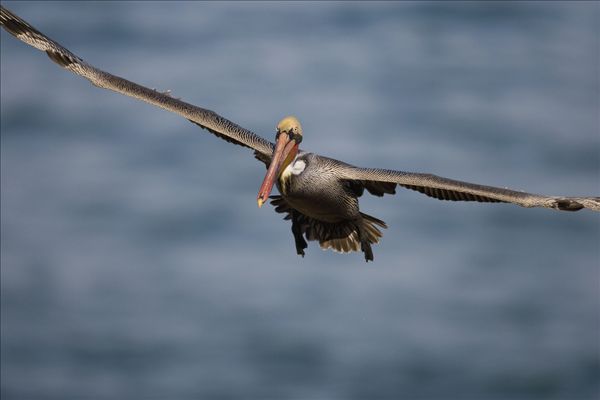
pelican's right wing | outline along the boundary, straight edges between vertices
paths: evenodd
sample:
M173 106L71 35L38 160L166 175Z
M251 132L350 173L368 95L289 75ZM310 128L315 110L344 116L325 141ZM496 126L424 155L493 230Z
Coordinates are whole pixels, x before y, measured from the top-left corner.
M365 189L374 195L394 194L396 185L422 193L428 196L442 200L513 203L525 207L543 207L566 211L575 211L585 208L600 212L600 197L567 197L538 195L504 188L475 184L441 177L431 174L406 172L382 169L359 168L334 160L330 160L336 163L335 170L339 179L348 183L350 188L360 195Z
M70 71L85 78L98 87L114 91L146 102L182 116L226 141L253 149L255 153L256 158L268 165L270 162L274 147L273 143L243 128L212 111L198 107L172 97L167 93L162 93L100 70L89 64L53 40L44 35L22 19L4 7L0 6L0 23L5 30L20 40L46 53L53 61Z

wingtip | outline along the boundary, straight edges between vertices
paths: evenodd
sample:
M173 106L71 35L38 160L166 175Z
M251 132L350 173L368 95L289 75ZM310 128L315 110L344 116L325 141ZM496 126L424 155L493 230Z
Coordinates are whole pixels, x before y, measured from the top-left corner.
M588 209L592 211L600 212L600 197L585 197L583 198L556 198L552 204L552 208L562 211L578 211L584 209Z

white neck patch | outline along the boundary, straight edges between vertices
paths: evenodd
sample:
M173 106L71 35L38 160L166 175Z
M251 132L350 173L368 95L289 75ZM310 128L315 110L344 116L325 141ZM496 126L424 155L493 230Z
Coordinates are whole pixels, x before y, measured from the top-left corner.
M304 160L296 160L293 164L290 172L294 175L298 175L302 173L305 170L306 164Z
M284 180L286 179L291 175L299 175L304 171L306 166L306 162L303 160L295 160L287 166L281 175L281 176Z

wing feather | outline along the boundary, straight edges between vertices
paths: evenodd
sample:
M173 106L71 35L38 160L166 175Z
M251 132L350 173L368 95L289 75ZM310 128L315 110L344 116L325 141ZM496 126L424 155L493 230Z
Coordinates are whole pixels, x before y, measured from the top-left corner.
M6 31L25 43L47 53L51 60L68 70L83 77L98 87L114 91L143 101L182 116L213 134L231 143L254 149L256 158L269 164L274 147L273 143L238 125L210 110L201 108L172 97L167 93L163 93L143 86L103 71L87 63L57 42L49 38L22 19L4 7L0 5L0 23Z
M437 199L451 201L471 201L497 203L499 202L516 204L525 207L543 207L566 211L575 211L585 208L600 212L600 197L568 197L540 195L504 188L482 185L440 177L432 174L416 173L382 169L359 168L337 161L336 169L340 180L361 185L375 195L383 195L377 188L386 188L385 193L394 193L393 188L397 185L416 191Z

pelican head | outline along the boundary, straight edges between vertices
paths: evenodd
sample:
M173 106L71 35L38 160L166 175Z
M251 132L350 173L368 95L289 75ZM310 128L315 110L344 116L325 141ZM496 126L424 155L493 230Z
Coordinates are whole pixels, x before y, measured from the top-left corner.
M259 208L268 199L276 178L280 176L281 172L286 168L295 157L298 151L299 144L302 140L302 128L300 123L296 117L292 116L287 116L280 121L277 126L276 141L275 149L268 169L258 194L257 201Z
M296 117L292 116L288 116L279 121L277 128L277 134L284 133L295 136L299 137L301 142L302 134L302 128L300 123Z

